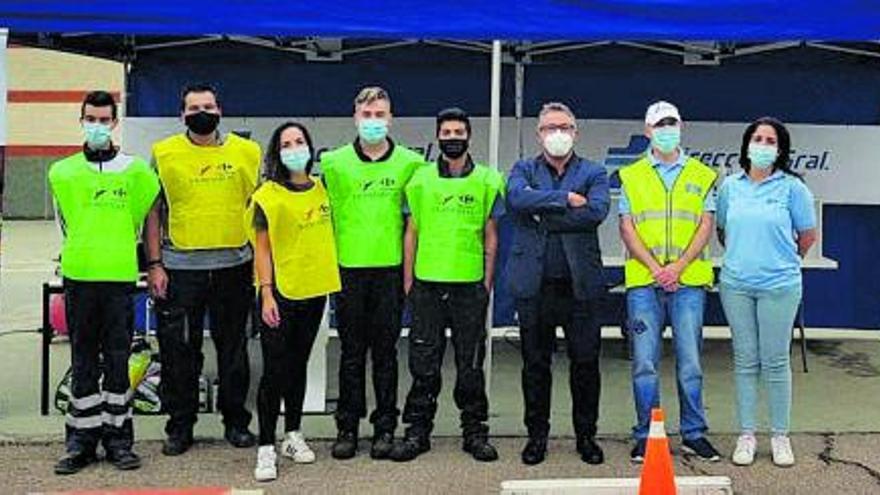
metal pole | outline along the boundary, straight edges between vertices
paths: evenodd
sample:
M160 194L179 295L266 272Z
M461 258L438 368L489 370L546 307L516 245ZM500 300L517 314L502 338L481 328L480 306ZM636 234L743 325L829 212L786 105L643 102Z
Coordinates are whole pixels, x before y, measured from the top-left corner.
M515 111L517 135L517 158L521 160L524 154L523 143L523 111L524 89L525 66L522 60L517 60L515 67Z
M489 128L489 165L497 170L499 166L500 140L500 111L501 89L501 67L502 43L499 39L492 42L490 123ZM491 294L487 312L486 331L486 353L484 363L485 386L488 399L491 395L492 357L492 341L494 298Z
M492 47L491 86L490 130L489 128L489 164L493 167L497 169L499 164L500 138L500 106L501 84L501 50L502 44L500 40L494 40Z

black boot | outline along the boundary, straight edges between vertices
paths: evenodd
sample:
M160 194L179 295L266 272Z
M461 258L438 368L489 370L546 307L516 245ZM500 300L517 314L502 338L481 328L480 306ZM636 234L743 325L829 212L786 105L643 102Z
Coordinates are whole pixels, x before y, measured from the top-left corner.
M394 435L390 432L384 432L380 433L376 433L373 438L370 454L370 458L377 460L388 459L394 447Z
M106 460L115 466L118 470L134 470L141 467L141 458L130 449L118 449L113 451L109 451L106 456Z
M226 427L224 436L227 441L236 448L250 448L256 446L256 436L246 427Z
M483 462L491 462L498 459L498 454L496 449L490 444L486 435L473 435L464 439L463 446L463 451L470 453L475 460Z
M169 435L165 441L162 448L162 453L167 456L178 456L186 452L193 445L193 437L191 432L183 434L177 434Z
M342 430L338 432L337 438L332 447L332 457L336 459L351 459L356 455L358 446L358 435L356 431L348 431Z
M57 462L54 468L55 475L69 475L77 473L89 465L97 461L97 459L94 452L88 451L79 451L75 452L71 452Z
M389 457L396 462L407 462L430 450L430 441L427 437L417 436L407 436L402 441L395 443Z

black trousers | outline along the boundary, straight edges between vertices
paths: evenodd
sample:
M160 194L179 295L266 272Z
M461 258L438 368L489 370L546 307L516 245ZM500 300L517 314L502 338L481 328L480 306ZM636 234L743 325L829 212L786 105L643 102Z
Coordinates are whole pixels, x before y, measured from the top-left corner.
M482 282L474 283L436 283L416 281L410 294L413 311L413 318L409 339L409 369L413 380L412 387L407 397L403 418L408 425L407 436L429 436L433 429L433 422L437 408L437 398L441 389L441 368L447 342L445 331L449 326L455 355L456 375L454 399L461 413L460 420L464 437L488 434L488 401L485 389L485 379L482 365L485 357L486 318L489 296Z
M198 383L204 360L202 350L204 319L207 310L210 320L211 338L216 348L219 379L218 403L226 427L247 427L252 415L244 408L249 386L249 365L247 352L246 323L252 308L254 293L252 285L252 263L245 263L234 267L212 270L168 270L169 281L167 299L157 301L157 317L162 377L160 384L160 397L170 416L165 429L168 436L191 436L193 425L197 422L198 402Z
M524 421L530 436L540 437L549 435L552 380L551 364L556 341L556 326L561 325L565 335L569 361L569 381L572 404L572 418L575 432L578 437L595 436L601 385L599 362L601 342L601 329L597 318L595 300L578 300L573 296L570 281L545 281L538 297L516 300L520 328L521 350L523 362L521 382L525 405Z
M261 321L260 334L263 363L263 373L259 385L257 401L260 445L274 445L276 428L282 397L285 405L285 432L300 430L307 380L307 373L309 356L320 325L328 297L323 296L302 300L288 300L275 291L275 299L279 309L280 327L272 328Z
M399 413L397 406L398 367L396 346L400 334L403 297L401 267L397 267L341 269L342 290L336 297L337 324L341 347L339 371L339 401L335 417L339 431L354 431L358 429L360 419L366 416L365 378L367 352L371 354L372 378L377 407L370 417L375 433L392 432L396 429Z
M82 282L64 279L65 304L71 348L72 375L71 394L66 421L66 447L68 452L94 452L100 442L107 453L132 448L133 430L129 389L129 373L128 364L133 326L132 295L133 283L99 282Z

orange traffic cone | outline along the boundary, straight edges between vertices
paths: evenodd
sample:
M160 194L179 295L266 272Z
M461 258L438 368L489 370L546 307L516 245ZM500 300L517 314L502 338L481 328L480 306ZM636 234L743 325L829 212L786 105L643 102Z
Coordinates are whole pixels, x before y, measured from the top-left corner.
M639 487L639 495L676 495L676 488L672 460L665 431L663 410L659 408L653 408L649 433L647 441L645 457Z

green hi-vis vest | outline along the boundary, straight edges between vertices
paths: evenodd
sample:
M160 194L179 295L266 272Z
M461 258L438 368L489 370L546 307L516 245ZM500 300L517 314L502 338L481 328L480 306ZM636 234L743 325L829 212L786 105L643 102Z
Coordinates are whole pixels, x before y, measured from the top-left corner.
M339 265L348 268L400 266L402 259L403 218L402 208L403 190L414 172L424 161L420 155L400 145L396 145L390 157L383 162L362 162L352 144L321 154L320 166L325 180L332 209Z
M687 158L682 171L669 191L646 155L636 162L620 170L619 174L631 207L631 215L641 241L660 264L665 265L675 261L681 257L691 242L700 224L703 211L704 200L711 190L718 176L715 171L693 158ZM686 286L710 286L713 282L713 271L708 245L682 273L679 281ZM648 267L628 254L625 264L625 283L627 288L646 286L653 284L654 280Z
M503 179L496 170L477 164L471 173L464 177L456 178L446 178L439 176L439 167L435 164L418 169L406 189L406 196L410 211L418 233L415 261L415 276L420 280L436 282L475 282L483 279L484 273L484 228L494 203L503 190Z
M49 173L49 182L65 227L65 236L62 249L61 268L64 277L81 281L106 281L135 282L138 276L136 244L141 225L159 192L159 180L155 173L144 160L134 157L119 156L115 159L130 159L130 163L120 172L100 172L93 167L81 152L52 164Z

